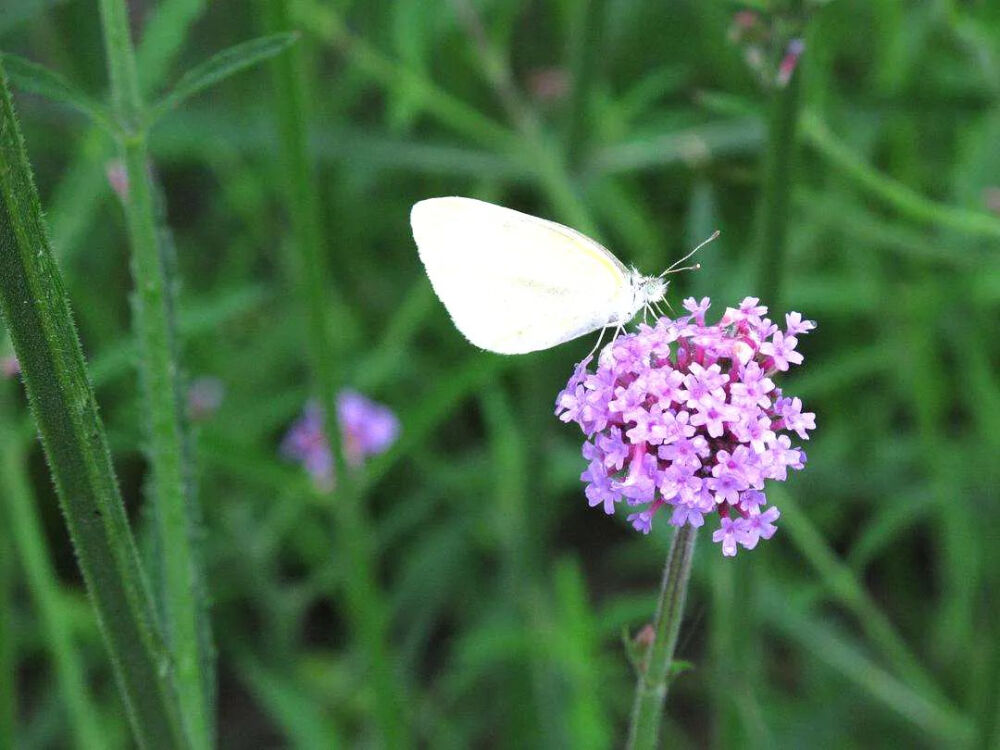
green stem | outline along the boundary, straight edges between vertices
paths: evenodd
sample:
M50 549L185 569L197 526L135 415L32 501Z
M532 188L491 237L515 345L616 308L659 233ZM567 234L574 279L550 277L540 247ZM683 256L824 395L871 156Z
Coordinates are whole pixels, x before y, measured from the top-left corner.
M21 366L26 390L74 548L95 609L137 740L142 747L185 747L168 655L159 636L152 602L113 472L109 451L61 278L42 221L40 204L14 113L5 74L0 63L0 271L0 304Z
M343 378L341 359L347 350L346 337L352 327L348 309L328 277L316 183L307 144L307 84L300 44L272 61L276 107L293 240L289 245L296 289L306 316L307 343L314 389L326 413L326 432L335 462L335 473L337 478L334 532L338 546L343 550L350 574L344 577L347 617L368 663L375 704L375 719L384 747L406 747L408 743L402 692L389 652L389 610L376 579L376 552L372 541L375 537L364 503L363 492L345 464L340 444L335 397ZM288 1L266 0L259 5L266 29L272 33L292 30L292 21Z
M445 91L419 73L388 58L365 41L350 32L337 10L312 0L300 0L294 9L296 20L302 28L330 44L338 47L368 76L390 90L403 90L421 101L423 107L445 125L478 143L501 152L511 152L517 149L517 138L511 131L469 105Z
M597 78L599 67L603 60L604 25L607 0L582 0L574 4L574 18L571 27L571 47L569 51L571 76L571 91L568 112L568 128L566 136L566 152L568 164L576 168L584 161L591 122L589 114L590 95Z
M169 250L157 219L156 195L150 171L144 126L145 112L141 96L124 0L100 0L101 13L113 102L118 119L127 134L121 144L128 181L127 198L123 201L131 251L131 264L135 287L133 299L134 325L141 352L140 361L149 444L147 454L151 470L160 580L165 629L176 671L176 683L184 719L195 747L211 747L214 730L210 706L213 692L212 659L200 562L194 544L196 509L187 464L181 376L177 362L172 287L168 277Z
M689 525L683 525L676 530L666 561L654 627L655 639L639 669L627 747L631 750L643 750L656 748L665 700L668 688L669 675L682 618L697 530Z
M785 261L788 224L791 201L792 177L800 107L800 71L796 70L785 87L775 93L769 117L763 184L763 195L761 207L758 282L756 292L772 308L778 304Z
M76 744L81 750L102 747L104 737L97 719L98 714L88 693L82 665L66 618L61 606L61 589L51 562L51 556L41 525L27 474L26 457L21 435L11 425L10 409L2 409L2 435L0 439L0 482L5 502L6 517L45 636L44 642L50 653Z

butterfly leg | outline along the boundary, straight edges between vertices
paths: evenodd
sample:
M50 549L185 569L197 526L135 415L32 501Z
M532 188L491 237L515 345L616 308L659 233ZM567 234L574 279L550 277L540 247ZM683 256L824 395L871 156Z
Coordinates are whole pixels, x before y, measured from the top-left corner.
M594 346L585 358L584 362L585 361L591 358L599 348L604 337L605 332L609 326L603 326L600 330L599 338Z

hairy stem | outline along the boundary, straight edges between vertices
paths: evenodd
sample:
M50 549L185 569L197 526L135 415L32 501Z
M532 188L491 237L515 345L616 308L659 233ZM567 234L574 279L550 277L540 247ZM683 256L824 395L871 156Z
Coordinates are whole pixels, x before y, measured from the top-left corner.
M676 530L666 561L654 627L655 639L648 649L645 660L639 665L637 682L627 747L631 750L646 750L656 748L665 700L668 689L669 675L682 619L697 530L689 525L683 525Z
M180 720L168 655L161 640L152 601L116 482L107 444L63 285L42 221L40 204L12 106L6 76L0 63L0 262L0 304L22 371L25 387L77 558L90 594L138 743L147 748L187 747Z
M213 690L212 659L201 568L193 542L196 512L186 452L181 376L176 354L174 310L166 234L158 222L155 190L150 172L144 125L145 113L140 93L125 0L99 0L113 101L117 117L126 134L120 143L129 185L123 202L128 230L135 292L133 296L134 326L139 347L148 443L147 454L151 469L161 597L166 635L175 666L177 687L184 720L196 747L211 747L214 732L211 707Z
M781 294L791 202L792 173L796 150L801 100L801 70L794 70L786 84L775 91L769 115L760 214L759 271L757 290L761 298L773 307L777 306ZM790 0L794 10L800 9L802 0Z

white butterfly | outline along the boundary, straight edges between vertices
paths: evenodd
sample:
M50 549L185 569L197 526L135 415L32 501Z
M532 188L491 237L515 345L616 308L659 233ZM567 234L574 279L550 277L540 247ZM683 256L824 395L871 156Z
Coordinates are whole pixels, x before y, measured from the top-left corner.
M459 331L476 346L501 354L518 354L549 348L599 329L625 326L639 311L662 300L669 284L661 276L645 276L627 267L599 243L566 226L486 202L462 197L443 197L418 201L411 210L411 225L420 256L434 290L447 309Z

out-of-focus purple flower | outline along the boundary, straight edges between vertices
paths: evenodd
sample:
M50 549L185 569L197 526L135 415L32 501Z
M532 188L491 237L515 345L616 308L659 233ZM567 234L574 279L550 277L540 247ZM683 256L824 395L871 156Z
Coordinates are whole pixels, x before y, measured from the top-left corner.
M395 414L387 407L372 401L354 391L344 390L338 394L336 405L345 460L352 466L360 466L367 457L385 452L398 438L400 427ZM327 491L333 489L335 482L333 457L324 430L324 415L322 407L314 400L307 403L302 415L291 427L282 442L281 453L288 459L300 461L320 489Z
M571 80L567 69L556 67L534 69L529 72L527 78L527 89L534 99L542 103L548 103L557 102L565 98L571 89Z
M11 378L21 374L21 368L18 357L11 355L0 358L0 373L5 378Z
M745 10L737 12L733 15L728 35L730 42L738 42L745 35L759 24L759 18L756 12L749 10Z
M210 376L203 376L192 381L188 389L187 399L188 413L192 421L202 421L212 416L220 407L225 394L225 387L222 381L218 378Z
M367 457L385 452L397 439L399 432L399 423L397 417L388 407L375 403L355 391L343 390L338 394L337 404L338 419L341 429L345 458L351 466L359 466Z
M790 41L779 66L777 78L777 86L782 87L787 86L794 72L805 49L805 44L802 39L797 38Z
M110 185L119 198L123 203L127 201L129 192L129 181L128 174L123 161L119 159L114 159L107 162L105 166L106 177Z
M581 475L589 504L612 514L623 500L634 509L626 519L638 532L649 533L658 509L669 506L670 524L702 526L705 514L718 513L721 526L712 536L727 557L735 555L740 545L749 550L775 533L779 510L768 506L764 490L766 480L785 481L788 471L804 468L805 452L791 444L790 432L805 440L815 425L815 415L804 411L800 398L784 396L771 378L803 360L795 339L816 327L797 313L787 314L785 331L766 317L767 308L750 296L737 308L728 308L719 324L705 324L709 301L684 300L688 315L672 320L664 317L651 326L642 323L637 332L621 336L600 353L595 372L589 371L590 358L579 364L556 403L556 414L564 421L578 423L586 436L582 453L590 465Z

